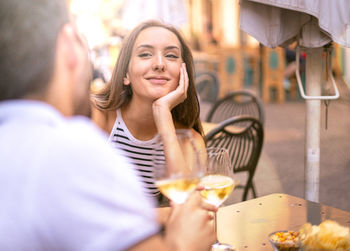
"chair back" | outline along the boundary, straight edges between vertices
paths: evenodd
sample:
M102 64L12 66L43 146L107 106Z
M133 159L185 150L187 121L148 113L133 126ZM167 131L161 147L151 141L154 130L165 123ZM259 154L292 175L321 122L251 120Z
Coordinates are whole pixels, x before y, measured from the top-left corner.
M197 92L199 96L200 101L208 102L213 103L217 101L217 99L219 91L219 80L215 72L205 71L207 72L200 72L196 73L195 84Z
M248 172L248 178L245 185L240 185L236 187L245 189L241 200L246 200L249 190L251 189L254 197L256 197L256 192L254 187L253 178L255 173L262 149L264 138L264 131L261 122L255 118L250 116L237 116L228 119L222 122L215 128L210 131L205 137L207 147L222 147L228 149L233 170L234 173L243 172Z
M254 117L259 120L264 125L264 110L263 105L259 98L252 93L246 90L241 90L239 91L234 91L230 93L226 96L216 102L212 107L208 114L206 121L209 122L218 123L232 117L242 115L248 115Z

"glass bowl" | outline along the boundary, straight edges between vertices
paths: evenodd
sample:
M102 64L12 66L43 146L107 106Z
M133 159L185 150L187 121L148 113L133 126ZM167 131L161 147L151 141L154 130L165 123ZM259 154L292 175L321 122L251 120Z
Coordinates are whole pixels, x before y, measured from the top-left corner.
M293 231L283 230L281 231L276 231L269 234L268 237L269 241L273 247L275 251L298 251L302 250L299 238L299 234L297 231Z

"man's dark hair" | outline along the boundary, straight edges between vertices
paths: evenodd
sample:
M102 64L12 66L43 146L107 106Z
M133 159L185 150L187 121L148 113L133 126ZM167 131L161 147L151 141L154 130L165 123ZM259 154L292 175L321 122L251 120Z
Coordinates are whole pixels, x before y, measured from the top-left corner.
M0 100L15 99L19 99L32 94L44 93L52 76L54 68L56 41L61 28L69 21L69 17L66 0L0 0Z

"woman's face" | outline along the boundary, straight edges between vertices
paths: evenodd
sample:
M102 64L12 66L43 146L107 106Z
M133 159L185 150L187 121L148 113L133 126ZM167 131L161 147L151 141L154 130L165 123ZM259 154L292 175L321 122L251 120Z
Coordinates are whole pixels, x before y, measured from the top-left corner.
M180 73L180 68L182 63L181 46L180 42L175 34L165 28L159 27L150 27L140 32L133 47L130 61L127 76L124 80L124 84L131 84L133 92L133 99L138 98L150 100L155 100L169 93L170 91L175 90L178 85Z

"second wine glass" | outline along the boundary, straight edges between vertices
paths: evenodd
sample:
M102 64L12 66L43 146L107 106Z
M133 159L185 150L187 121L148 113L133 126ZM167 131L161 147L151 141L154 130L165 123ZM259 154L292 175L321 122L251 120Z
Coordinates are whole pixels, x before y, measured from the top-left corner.
M204 201L217 207L219 207L228 197L233 190L235 185L234 179L232 178L233 174L232 167L230 163L229 155L227 149L223 148L217 148L213 147L207 149L207 163L204 171L204 175L201 179L200 184L203 188L201 192L201 196L203 197ZM231 245L221 243L217 240L215 244L214 243L211 250L235 250ZM217 218L215 212L214 219L214 224L216 235L217 233Z
M226 200L234 188L234 181L232 177L233 174L227 149L223 148L207 148L207 164L204 171L204 178L203 176L200 183L205 189L201 191L201 195L207 203L214 205L218 207Z

